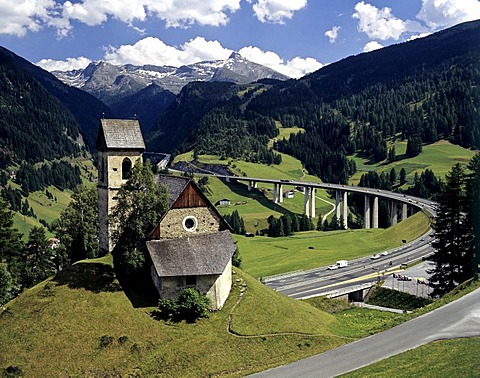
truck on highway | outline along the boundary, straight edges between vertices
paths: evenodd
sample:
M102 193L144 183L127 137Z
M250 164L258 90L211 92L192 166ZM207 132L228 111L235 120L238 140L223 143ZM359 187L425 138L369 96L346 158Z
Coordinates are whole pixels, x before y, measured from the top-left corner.
M339 260L335 262L337 263L335 264L339 267L337 268L342 268L348 266L348 261L346 260Z

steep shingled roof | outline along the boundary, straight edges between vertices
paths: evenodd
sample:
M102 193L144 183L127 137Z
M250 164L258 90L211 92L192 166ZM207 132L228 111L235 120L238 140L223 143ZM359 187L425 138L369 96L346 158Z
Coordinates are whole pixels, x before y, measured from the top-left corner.
M101 119L100 129L97 138L97 150L102 150L102 148L113 149L134 149L145 150L145 146L142 134L138 120L112 119Z
M164 175L157 175L157 184L161 184L166 186L168 191L169 199L169 208L171 208L174 203L185 189L189 182L192 181L190 178L174 176Z
M222 274L226 266L236 249L236 246L228 230L209 234L205 234L169 240L155 240L147 242L147 248L154 266L157 272L160 277L185 276L196 275L218 275Z

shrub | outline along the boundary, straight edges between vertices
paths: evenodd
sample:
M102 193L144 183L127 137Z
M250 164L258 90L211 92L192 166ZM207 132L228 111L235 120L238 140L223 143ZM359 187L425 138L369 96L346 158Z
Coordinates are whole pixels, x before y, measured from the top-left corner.
M155 317L166 320L166 319L170 319L175 318L178 312L178 306L175 300L167 299L160 299L158 305L158 311L155 312Z
M190 322L193 322L199 318L209 318L209 308L210 302L208 298L197 290L193 288L185 288L177 299L178 311L181 318L186 320Z
M3 369L3 372L2 377L14 378L15 377L22 377L24 376L23 372L21 368L17 366L8 366L7 368Z
M194 322L200 318L209 318L209 310L210 302L208 298L197 290L193 288L185 288L180 294L176 300L166 299L159 299L158 310L153 313L154 318L166 320L169 319L176 321L186 320L188 322Z
M124 335L123 335L118 338L118 343L121 345L125 344L129 340L128 336Z
M100 347L102 348L106 348L113 344L113 343L115 339L113 336L105 335L104 335L100 337Z

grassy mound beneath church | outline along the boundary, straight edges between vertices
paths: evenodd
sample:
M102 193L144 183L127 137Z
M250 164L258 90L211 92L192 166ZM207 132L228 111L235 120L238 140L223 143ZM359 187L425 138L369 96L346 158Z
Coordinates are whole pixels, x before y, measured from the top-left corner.
M0 317L0 343L2 350L0 357L0 370L15 366L26 376L105 376L133 374L167 376L240 376L291 361L330 349L351 340L334 334L331 330L336 320L334 316L303 302L297 301L274 292L240 270L235 270L232 292L223 309L193 324L156 321L151 315L152 307L135 307L118 282L113 271L109 257L76 264L57 275L26 291L7 305Z

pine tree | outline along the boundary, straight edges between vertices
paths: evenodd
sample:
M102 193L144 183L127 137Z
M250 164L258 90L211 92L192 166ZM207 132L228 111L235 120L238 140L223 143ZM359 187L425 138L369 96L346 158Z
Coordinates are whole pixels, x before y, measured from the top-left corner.
M391 185L394 185L397 179L397 174L395 168L392 168L389 173L389 178Z
M466 186L469 203L469 208L467 212L467 217L473 232L473 242L474 254L472 267L474 275L480 271L480 196L480 154L476 154L471 160L468 165L469 172L467 176L467 184Z
M323 227L322 220L322 216L323 215L319 214L318 215L316 230L318 231L322 231Z
M16 229L13 228L13 213L8 209L7 204L0 197L0 262L5 262L7 267L1 268L9 272L3 274L4 284L8 283L9 288L5 288L6 297L3 300L7 300L21 291L21 279L24 269L24 265L23 250L24 246L21 240L21 236Z
M284 235L287 236L292 235L293 233L291 229L291 221L292 223L290 216L287 214L280 216L280 220L282 223Z
M406 182L406 172L405 168L403 168L400 170L399 177L400 185L404 185Z
M40 282L55 272L55 271L52 261L52 252L48 247L48 242L46 236L45 229L42 227L33 227L30 232L26 250L26 255L25 268L23 276L23 283L25 287L30 287Z
M297 215L293 215L293 217L291 219L291 231L294 233L299 231L299 223Z
M433 288L432 296L442 296L466 280L473 276L473 235L465 212L468 206L465 191L465 172L458 162L446 176L446 185L438 197L439 207L437 214L436 221L433 226L436 239L432 244L436 250L431 258L435 265L431 271L430 284Z

